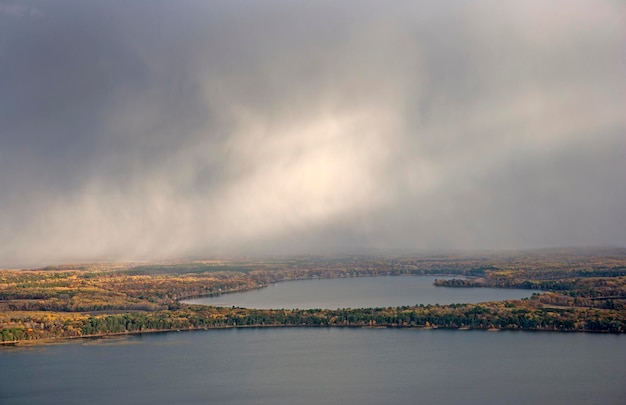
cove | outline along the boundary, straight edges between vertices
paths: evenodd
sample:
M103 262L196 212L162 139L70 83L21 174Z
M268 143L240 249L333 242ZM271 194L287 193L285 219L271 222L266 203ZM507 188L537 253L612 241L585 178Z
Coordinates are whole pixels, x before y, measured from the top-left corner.
M314 279L287 281L269 285L268 287L248 291L203 298L188 299L181 302L188 304L265 309L313 309L364 308L389 307L437 304L444 305L456 303L474 303L527 298L539 290L483 288L459 288L437 287L433 285L435 279L444 279L450 277L434 276L384 276L380 277L360 277L325 279Z

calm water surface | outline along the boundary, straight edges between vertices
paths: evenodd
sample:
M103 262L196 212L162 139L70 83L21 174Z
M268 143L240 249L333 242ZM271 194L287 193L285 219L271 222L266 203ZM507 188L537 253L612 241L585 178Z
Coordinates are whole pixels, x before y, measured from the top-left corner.
M388 329L310 328L277 328L273 329L234 329L143 335L28 348L0 348L0 404L361 404L444 404L491 403L626 404L626 336L589 334ZM484 301L526 297L530 290L468 289L437 288L432 285L434 277L378 277L325 280L311 280L280 283L261 290L217 297L218 301L202 300L213 305L232 305L262 308L311 308L366 307Z
M625 404L626 398L626 335L612 335L552 333L382 329L279 328L275 329L233 329L146 335L49 346L0 350L0 403L5 405L20 404L415 404L529 404L534 403L571 404Z
M277 283L261 289L212 297L193 299L182 302L188 303L230 307L231 306L262 309L296 308L305 309L322 308L326 309L380 307L430 304L473 303L530 297L535 290L483 288L456 288L436 287L432 284L436 278L442 279L447 277L417 276L404 276L388 277L364 277L329 279L300 280Z

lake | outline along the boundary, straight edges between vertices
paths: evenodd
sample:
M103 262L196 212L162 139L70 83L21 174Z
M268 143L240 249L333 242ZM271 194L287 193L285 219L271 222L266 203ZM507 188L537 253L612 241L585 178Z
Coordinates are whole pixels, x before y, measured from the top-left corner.
M482 403L621 404L626 402L626 335L504 331L500 332L398 329L319 328L249 328L149 334L105 339L77 340L72 343L31 347L0 347L0 404L206 404L452 404ZM220 305L266 308L325 308L390 306L498 300L530 296L532 290L433 287L434 277L376 277L322 280L305 280L280 283L258 290L192 301Z
M0 403L5 405L30 404L351 404L466 404L478 403L623 404L626 398L626 335L531 332L503 332L391 329L317 328L269 328L265 329L236 329L165 333L37 347L0 349Z
M183 303L219 306L265 309L309 309L320 308L324 309L384 307L437 304L472 303L528 298L538 290L482 288L457 288L437 287L433 285L435 278L443 279L451 277L417 276L386 276L384 277L361 277L326 279L297 280L277 283L264 288L217 296L184 300Z

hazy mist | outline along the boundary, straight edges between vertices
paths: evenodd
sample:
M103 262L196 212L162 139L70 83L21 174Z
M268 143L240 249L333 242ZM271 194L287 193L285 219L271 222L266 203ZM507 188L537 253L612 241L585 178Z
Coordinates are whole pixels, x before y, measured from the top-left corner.
M618 1L338 1L0 1L0 266L31 266L61 261L156 259L189 255L318 253L370 249L485 249L588 245L626 245L626 5Z

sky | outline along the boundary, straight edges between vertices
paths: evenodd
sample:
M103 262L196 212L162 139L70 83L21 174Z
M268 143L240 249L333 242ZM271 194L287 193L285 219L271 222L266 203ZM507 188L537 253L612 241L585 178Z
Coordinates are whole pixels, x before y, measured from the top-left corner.
M36 1L0 0L0 266L33 266L70 261L143 260L230 255L314 254L404 250L417 252L438 249L519 249L566 246L626 245L626 2L608 1L405 1L181 0Z

